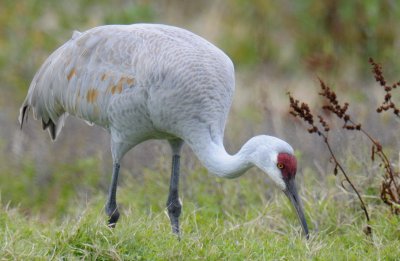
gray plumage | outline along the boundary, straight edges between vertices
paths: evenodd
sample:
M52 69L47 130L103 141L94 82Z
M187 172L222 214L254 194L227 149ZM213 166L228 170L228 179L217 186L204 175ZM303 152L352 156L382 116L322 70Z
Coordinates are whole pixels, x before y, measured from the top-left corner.
M188 144L208 170L221 177L232 178L239 176L252 166L256 166L265 172L283 190L287 190L287 184L277 166L279 154L293 155L293 150L289 144L277 138L263 135L250 139L236 155L229 155L225 150L223 144L224 129L235 86L233 64L227 55L206 40L186 30L171 26L152 24L136 24L134 25L110 25L97 27L82 33L74 32L72 38L55 51L44 63L34 77L25 100L21 107L19 120L22 126L29 110L33 110L34 117L42 121L43 128L48 130L53 140L57 138L68 115L72 115L107 129L111 135L111 148L114 166L112 183L106 208L111 224L115 224L119 217L115 197L120 161L126 152L136 145L148 139L168 139L173 151L173 164L170 195L167 204L174 233L179 233L178 221L181 207L178 196L179 161L180 153L183 142Z
M56 137L59 133L66 117L69 114L104 127L110 130L115 140L134 139L136 143L152 137L170 134L180 137L190 137L194 127L199 131L210 132L214 140L221 139L234 88L234 77L233 66L229 58L221 51L203 39L185 30L168 26L141 24L128 26L120 25L101 26L83 33L77 33L49 57L34 77L24 104L32 107L36 118L41 118L46 125L50 120L57 126ZM186 139L187 143L194 141Z

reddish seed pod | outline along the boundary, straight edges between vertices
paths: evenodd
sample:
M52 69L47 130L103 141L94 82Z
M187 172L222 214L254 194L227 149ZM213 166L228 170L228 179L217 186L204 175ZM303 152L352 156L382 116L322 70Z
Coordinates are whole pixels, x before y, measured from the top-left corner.
M347 111L349 105L350 104L346 102L343 107L342 109L344 114L345 111Z
M327 110L331 110L332 107L329 105L325 105L321 107L323 108L321 109Z
M318 131L317 127L313 126L313 127L308 129L309 134L310 133L313 133Z

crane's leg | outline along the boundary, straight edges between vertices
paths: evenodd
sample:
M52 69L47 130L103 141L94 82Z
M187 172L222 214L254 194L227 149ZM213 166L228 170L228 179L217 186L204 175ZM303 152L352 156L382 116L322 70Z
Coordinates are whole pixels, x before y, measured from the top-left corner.
M116 195L118 179L119 174L120 164L117 162L113 164L113 171L111 184L109 190L108 198L105 209L106 213L107 214L109 218L108 222L108 226L114 228L118 220L120 215L117 206L116 199Z
M108 222L108 226L114 228L118 220L120 215L117 207L116 196L120 166L120 161L125 153L134 146L131 144L120 143L111 141L111 148L113 160L113 170L111 184L109 188L108 200L105 207L105 211L109 218Z
M173 233L180 236L179 222L179 218L181 211L182 206L180 201L178 192L179 188L179 183L180 161L180 154L183 143L183 140L169 140L172 150L173 155L172 160L172 167L171 176L168 199L166 204L170 220Z

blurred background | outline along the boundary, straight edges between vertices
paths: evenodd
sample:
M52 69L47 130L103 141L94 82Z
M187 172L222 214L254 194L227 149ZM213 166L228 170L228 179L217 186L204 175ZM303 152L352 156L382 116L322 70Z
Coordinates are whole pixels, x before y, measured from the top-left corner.
M145 22L169 24L185 28L209 40L228 54L235 64L237 88L226 131L225 143L229 152L235 153L250 136L266 133L287 140L295 148L300 160L299 182L308 189L301 193L313 193L308 184L319 184L320 190L328 184L333 168L322 142L316 137L309 135L302 124L289 115L288 91L313 106L321 104L318 94L318 77L324 79L340 95L339 100L350 102L350 111L354 118L383 143L392 159L397 161L399 144L398 122L391 114L377 115L374 110L383 99L383 93L374 81L368 61L369 56L383 64L386 77L394 81L400 79L400 29L399 24L400 8L396 0L374 0L360 1L330 0L326 1L218 0L189 1L175 0L154 1L92 0L85 1L1 0L0 5L0 192L2 204L17 206L26 214L38 215L43 218L62 218L74 205L84 205L98 196L102 204L111 176L111 162L108 133L100 128L90 126L70 116L58 140L52 144L47 132L41 131L41 124L31 116L21 132L17 120L19 110L34 74L49 55L72 36L73 30L84 31L95 26L107 24L127 24ZM121 186L133 197L140 195L146 205L146 194L162 192L165 198L151 208L163 208L167 197L170 163L170 148L165 141L149 141L138 146L126 155L122 164ZM269 188L269 181L255 169L238 181L223 181L213 177L203 169L188 147L185 147L182 166L183 178L182 195L195 204L206 205L201 199L201 193L213 193L222 199L226 192L221 184L232 182L232 192L240 194L243 188L251 190L267 201L275 190ZM340 158L357 174L357 183L363 192L378 196L380 173L369 161L370 145L358 135L339 131L331 133L330 137ZM203 181L213 187L200 186ZM154 188L146 190L150 183Z

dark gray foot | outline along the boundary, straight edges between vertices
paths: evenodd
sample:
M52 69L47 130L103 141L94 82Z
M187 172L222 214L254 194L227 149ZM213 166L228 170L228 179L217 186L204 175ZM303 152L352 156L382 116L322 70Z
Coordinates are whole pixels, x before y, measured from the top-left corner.
M115 228L117 222L120 216L120 214L116 206L117 205L111 206L108 204L107 203L106 210L106 214L107 214L109 218L108 222L108 226L112 228Z
M181 212L182 206L178 199L174 199L176 200L168 200L167 203L168 214L170 219L172 231L175 234L179 237L180 235L179 223L179 219Z
M114 165L112 179L111 186L110 186L108 199L105 207L105 211L108 216L109 216L108 225L109 227L114 228L118 220L120 215L118 209L117 210L116 195L118 178L120 166L119 163L115 163Z

